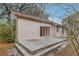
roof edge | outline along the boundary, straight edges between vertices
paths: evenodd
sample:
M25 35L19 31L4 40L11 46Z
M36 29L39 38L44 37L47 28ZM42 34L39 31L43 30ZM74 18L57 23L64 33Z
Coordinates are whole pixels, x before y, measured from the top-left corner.
M34 16L21 13L21 12L12 11L10 12L19 18L22 18L32 20L30 21L35 21L48 24L51 24L55 26L66 27L62 25L49 20L48 19L46 20L42 18L36 17Z

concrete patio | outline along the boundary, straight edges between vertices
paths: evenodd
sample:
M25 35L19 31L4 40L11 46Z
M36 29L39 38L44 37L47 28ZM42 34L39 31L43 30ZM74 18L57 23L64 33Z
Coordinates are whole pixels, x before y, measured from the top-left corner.
M35 40L26 40L22 41L24 40L18 42L20 42L20 43L26 47L27 47L27 49L31 50L29 51L34 51L42 48L53 44L53 45L59 42L66 40L66 38L44 38L46 39L41 39L37 40L39 39Z
M39 39L35 40L34 39L30 40L24 40L20 41L22 40L18 41L18 45L17 43L16 46L20 52L24 55L42 55L50 51L60 47L61 45L62 47L62 48L66 46L67 44L66 38L54 38L50 37L52 38L45 38L41 39L37 40ZM63 45L64 45L64 46L63 47Z

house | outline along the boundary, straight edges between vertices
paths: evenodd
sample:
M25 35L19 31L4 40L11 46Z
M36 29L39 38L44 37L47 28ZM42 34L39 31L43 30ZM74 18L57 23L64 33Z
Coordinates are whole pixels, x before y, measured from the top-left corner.
M55 22L43 19L33 16L23 14L19 12L12 12L12 13L16 18L16 36L17 34L16 39L20 40L24 40L37 39L35 40L41 39L47 37L65 37L66 35L66 31L64 26L56 23Z
M63 46L64 44L66 47L67 43L66 45L67 41L66 38L63 37L66 37L66 28L62 25L56 23L52 21L50 21L46 19L39 18L34 16L28 15L23 14L19 12L13 12L12 10L11 16L13 17L10 17L16 19L16 41L15 39L16 43L15 47L16 45L16 50L14 51L19 50L17 54L16 52L15 55L18 54L27 55L25 56L30 55L38 55L36 56L41 55L43 55L50 51L54 49L56 49L60 47L60 50Z

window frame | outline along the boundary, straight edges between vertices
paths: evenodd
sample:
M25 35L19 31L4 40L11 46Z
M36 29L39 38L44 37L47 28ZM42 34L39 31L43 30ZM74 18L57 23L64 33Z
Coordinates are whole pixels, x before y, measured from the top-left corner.
M50 27L46 26L40 26L40 37L45 36L50 36Z

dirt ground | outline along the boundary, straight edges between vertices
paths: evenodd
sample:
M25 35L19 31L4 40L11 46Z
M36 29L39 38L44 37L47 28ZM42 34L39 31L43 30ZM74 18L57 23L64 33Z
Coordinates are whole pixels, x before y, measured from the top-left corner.
M14 43L8 43L4 41L0 40L0 56L7 56L8 54L9 52L10 54L9 49L14 48Z
M77 56L77 55L72 45L70 44L68 45L63 49L59 51L57 51L55 52L55 56ZM52 51L47 55L49 56L53 56L53 52Z
M63 49L59 51L56 51L53 55L53 51L49 52L47 56L53 56L55 53L55 56L76 56L77 55L73 48L71 44L68 44L70 45L66 45L68 46ZM0 40L0 56L8 56L9 53L13 53L14 52L9 50L9 49L14 48L14 43L8 43Z

